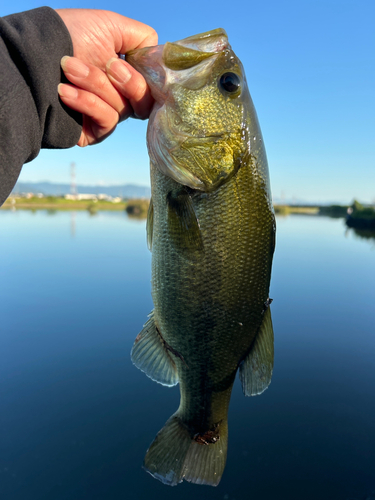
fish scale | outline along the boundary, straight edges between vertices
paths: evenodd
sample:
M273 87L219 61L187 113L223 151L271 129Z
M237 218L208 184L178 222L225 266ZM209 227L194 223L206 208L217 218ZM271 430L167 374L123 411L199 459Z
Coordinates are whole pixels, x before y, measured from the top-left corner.
M268 299L275 232L275 219L271 201L267 161L260 129L241 64L228 44L224 30L215 30L172 44L134 51L127 59L147 80L156 101L148 126L148 144L151 161L151 201L147 227L152 254L152 293L154 312L138 337L132 351L133 362L154 380L167 385L180 384L180 406L156 437L146 454L145 467L152 475L166 484L174 485L184 479L199 484L218 485L226 462L228 426L227 417L233 383L238 370L245 395L255 395L264 391L270 383L273 365L273 332ZM227 91L221 82L231 82Z

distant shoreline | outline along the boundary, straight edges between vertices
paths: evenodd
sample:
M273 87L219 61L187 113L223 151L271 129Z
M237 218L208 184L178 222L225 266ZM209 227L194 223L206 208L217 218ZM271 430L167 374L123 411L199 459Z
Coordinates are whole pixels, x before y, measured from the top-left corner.
M149 199L139 199L125 200L114 202L103 200L92 200L88 199L80 200L74 200L51 196L43 197L39 197L35 196L28 198L14 196L8 198L1 208L4 210L14 209L31 210L89 210L102 211L100 210L121 211L126 210L130 212L134 211L134 207L142 207L143 210L149 203ZM274 205L275 213L279 215L298 214L311 215L315 215L319 214L321 207L317 206L308 206L278 205Z
M106 201L80 200L66 200L62 198L47 197L43 198L28 198L30 199L13 197L7 199L3 205L0 208L4 210L8 209L42 210L88 210L90 206L95 206L99 210L114 210L118 211L125 210L127 203L125 201L114 203Z
M150 199L132 199L113 202L114 201L92 199L74 200L51 196L45 197L39 197L35 196L28 198L11 196L7 199L0 209L5 210L28 210L35 211L39 210L58 211L87 211L93 214L99 211L126 211L129 216L140 218L146 218Z
M117 199L97 199L94 195L93 198L77 199L69 199L62 197L32 195L28 197L10 196L0 208L3 210L30 210L34 211L38 210L59 211L87 211L92 214L102 211L126 211L130 217L139 218L146 218L150 201L148 198ZM326 216L336 218L342 218L346 220L348 226L373 229L375 222L375 210L370 207L366 208L355 200L352 206L342 205L318 206L302 205L274 204L275 214L279 216L287 216L292 214L296 214L310 216Z

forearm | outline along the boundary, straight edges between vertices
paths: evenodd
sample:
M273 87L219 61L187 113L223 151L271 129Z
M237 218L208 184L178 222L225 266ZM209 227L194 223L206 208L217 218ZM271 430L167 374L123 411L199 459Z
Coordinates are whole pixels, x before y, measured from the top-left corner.
M69 33L60 17L51 9L46 7L30 11L0 18L0 205L6 199L14 185L23 164L34 159L42 148L65 148L74 146L78 142L81 131L81 116L68 108L58 99L57 86L61 81L60 59L65 55L73 55L72 44Z

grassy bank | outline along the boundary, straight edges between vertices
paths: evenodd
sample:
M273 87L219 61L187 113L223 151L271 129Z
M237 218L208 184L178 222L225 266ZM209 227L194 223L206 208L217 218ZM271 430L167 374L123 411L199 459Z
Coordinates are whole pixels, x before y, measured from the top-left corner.
M126 210L129 216L138 217L146 217L149 204L149 199L138 199L124 200L117 203L101 200L69 200L59 197L48 196L43 198L35 197L28 198L14 197L9 197L1 208L2 210L11 209L40 210L87 210L91 212L105 210L113 210L117 211ZM298 214L315 215L319 213L320 207L304 206L274 205L275 212L281 215Z
M328 205L330 206L326 206L320 207L319 212L320 215L328 216L334 218L345 218L347 215L347 211L349 207L346 204L345 206L339 205Z
M36 197L28 198L18 198L14 197L8 198L1 208L2 210L11 209L40 210L85 210L94 211L105 210L118 211L125 210L129 202L125 201L115 203L103 200L67 200L63 198L50 196L41 198Z
M92 215L100 211L126 211L129 217L138 218L142 219L147 217L149 203L149 199L134 199L124 200L120 202L114 202L102 200L68 200L64 198L51 196L41 198L37 197L25 198L12 197L8 198L1 208L3 210L44 210L53 211L60 210L73 211L88 210Z
M71 210L86 210L93 214L99 211L126 211L129 217L139 218L143 218L147 217L149 203L149 199L132 199L115 202L104 200L71 200L60 197L49 196L47 197L39 197L35 196L30 198L16 197L9 197L0 209L5 210L13 209L32 210ZM312 215L319 215L337 218L346 218L348 226L363 228L374 228L375 224L375 209L366 207L355 201L350 207L342 205L318 206L288 205L275 204L274 207L276 215L285 216L293 214Z
M146 199L135 199L131 200L128 200L127 204L125 209L129 217L138 218L146 218L147 216L150 200Z
M349 227L366 230L375 230L375 209L371 207L364 207L362 204L355 200L351 207L349 209L347 218L346 223Z
M320 208L317 206L301 206L281 205L274 205L274 209L276 214L280 215L284 215L286 216L292 214L315 215L319 213Z

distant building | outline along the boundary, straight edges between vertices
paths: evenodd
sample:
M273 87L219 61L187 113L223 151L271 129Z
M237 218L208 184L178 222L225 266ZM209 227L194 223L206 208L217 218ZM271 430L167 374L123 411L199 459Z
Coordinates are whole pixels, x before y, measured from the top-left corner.
M107 195L108 194L101 193L99 194L97 195L99 196L97 196L99 200L104 201L111 201L112 199L112 197Z
M66 194L65 197L65 199L70 200L92 200L97 201L98 199L97 195L93 194Z

